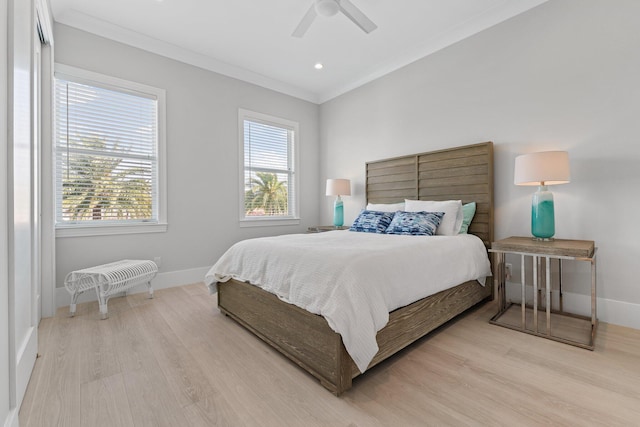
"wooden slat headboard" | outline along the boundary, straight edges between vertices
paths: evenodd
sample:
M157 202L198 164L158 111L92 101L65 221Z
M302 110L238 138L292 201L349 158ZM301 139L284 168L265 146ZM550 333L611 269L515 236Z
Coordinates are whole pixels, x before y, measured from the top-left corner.
M370 162L366 163L366 195L368 203L393 203L402 202L406 199L433 200L462 200L463 203L476 202L477 210L468 232L481 238L488 248L494 239L493 208L494 199L493 142L476 144Z

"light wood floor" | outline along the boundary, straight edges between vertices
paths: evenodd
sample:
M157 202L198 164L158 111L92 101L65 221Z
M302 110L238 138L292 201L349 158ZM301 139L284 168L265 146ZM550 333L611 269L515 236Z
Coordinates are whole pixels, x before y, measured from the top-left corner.
M144 293L110 300L109 305L110 319L99 321L97 302L79 305L76 318L67 318L67 309L61 309L55 318L43 319L39 331L41 357L37 361L19 416L22 426L384 426L467 425L640 425L640 331L600 323L594 352L487 324L496 307L490 302L456 320L355 380L353 388L338 399L324 389L317 381L228 318L218 313L215 297L209 296L202 283L157 291L155 300L147 300Z

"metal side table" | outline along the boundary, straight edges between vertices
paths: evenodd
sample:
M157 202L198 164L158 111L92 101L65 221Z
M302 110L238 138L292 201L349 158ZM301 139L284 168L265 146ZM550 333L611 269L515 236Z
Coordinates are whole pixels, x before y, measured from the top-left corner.
M596 306L596 248L593 241L555 239L551 241L538 241L528 237L510 237L493 243L489 252L494 254L495 260L499 311L491 320L490 323L583 348L593 350L597 327ZM589 262L591 266L591 313L590 317L565 312L562 299L562 263L567 260ZM521 300L519 304L506 300L506 277L505 254L519 255L521 276ZM558 260L559 307L555 311L552 307L552 260ZM526 257L531 257L531 265L533 280L533 305L526 304ZM545 292L544 305L539 301L543 283Z

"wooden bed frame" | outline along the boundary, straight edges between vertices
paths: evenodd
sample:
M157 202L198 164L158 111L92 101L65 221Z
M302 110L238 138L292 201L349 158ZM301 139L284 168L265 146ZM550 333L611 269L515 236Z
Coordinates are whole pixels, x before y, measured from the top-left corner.
M478 235L488 248L493 239L493 143L477 144L371 162L366 165L366 183L367 201L371 203L400 203L406 199L438 200L460 199L465 203L475 201L478 207L468 233ZM352 379L361 374L346 350L339 334L331 329L324 318L285 302L256 286L234 280L218 284L218 306L221 311L238 322L320 380L322 385L338 396L351 387ZM493 298L493 280L489 277L484 287L476 281L469 281L390 312L389 323L375 336L380 349L368 367L374 366L481 301Z

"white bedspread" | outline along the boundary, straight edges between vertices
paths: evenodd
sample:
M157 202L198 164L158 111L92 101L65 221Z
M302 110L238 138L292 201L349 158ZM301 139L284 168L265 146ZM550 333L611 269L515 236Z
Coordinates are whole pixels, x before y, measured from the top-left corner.
M296 234L246 240L233 245L206 274L205 281L213 294L215 282L226 282L231 278L248 282L276 295L282 300L324 317L332 329L341 335L346 349L360 370L364 372L377 351L376 333L387 324L390 311L469 280L478 279L483 285L485 277L491 275L490 265L485 247L480 239L472 235L444 236L412 236L386 235L345 231L333 231L313 234Z

